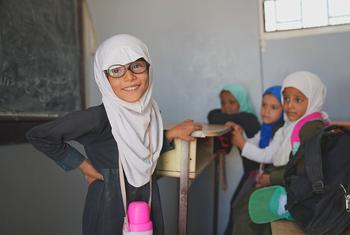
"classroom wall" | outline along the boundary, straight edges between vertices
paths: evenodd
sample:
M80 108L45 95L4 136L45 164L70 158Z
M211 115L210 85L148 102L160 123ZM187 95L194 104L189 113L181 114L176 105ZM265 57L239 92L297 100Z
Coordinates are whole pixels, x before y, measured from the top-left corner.
M191 118L201 121L206 121L206 116L209 110L220 106L218 94L224 84L229 83L241 83L248 87L253 100L258 104L261 92L258 29L257 5L254 1L236 0L237 1L219 0L214 2L209 0L179 0L175 1L165 0L136 1L124 0L119 1L111 0L94 1L88 0L95 29L98 43L112 35L119 33L125 33L132 34L140 38L148 45L154 66L154 95L161 108L163 117L168 122L176 122L186 118Z
M35 150L28 144L19 144L21 145L4 146L0 146L0 234L5 235L76 235L81 234L81 214L86 191L86 185L85 180L78 171L74 171L66 173L55 165L54 163L42 154Z
M337 33L287 39L267 41L265 51L262 55L263 71L263 79L265 87L273 84L280 83L286 75L297 70L307 70L315 73L319 75L321 79L327 86L328 92L325 108L331 119L336 120L343 119L350 120L350 111L348 102L350 99L350 42L350 32L344 33Z
M154 77L155 81L154 95L160 105L165 122L177 122L189 117L204 122L208 111L219 106L218 93L224 83L237 82L247 86L256 107L260 104L260 93L264 87L280 82L285 75L295 70L308 69L320 74L329 88L327 107L335 117L349 119L350 115L345 102L349 99L349 68L348 63L350 54L349 33L316 36L273 41L267 42L266 52L262 53L260 58L259 46L257 1L238 0L234 1L222 0L215 1L203 0L179 1L161 0L138 1L134 0L88 0L98 43L115 33L129 33L141 38L149 46L155 69ZM0 147L0 234L13 235L61 234L70 235L81 234L81 217L86 186L84 179L78 171L66 173L28 144ZM189 234L212 234L212 208L210 204L213 197L213 166L211 165L198 180L193 183L190 191ZM176 234L177 224L177 179L163 177L159 181L167 234ZM91 105L100 103L100 97L93 82L92 67L88 67L86 78L87 103ZM225 218L229 197L225 195L220 197L225 204L220 204L221 217L218 230L221 235L226 223ZM227 166L231 171L231 178L236 180L241 174L241 167L231 159ZM231 181L231 187L235 187L236 181ZM91 57L88 62L91 66Z

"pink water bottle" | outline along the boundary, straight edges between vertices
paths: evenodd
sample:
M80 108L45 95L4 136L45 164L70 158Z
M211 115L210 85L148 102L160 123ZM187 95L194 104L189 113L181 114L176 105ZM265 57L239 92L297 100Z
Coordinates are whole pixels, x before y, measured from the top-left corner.
M128 228L130 233L141 235L152 235L153 233L153 227L152 223L150 219L150 211L149 207L147 203L143 201L134 201L129 204L128 209Z

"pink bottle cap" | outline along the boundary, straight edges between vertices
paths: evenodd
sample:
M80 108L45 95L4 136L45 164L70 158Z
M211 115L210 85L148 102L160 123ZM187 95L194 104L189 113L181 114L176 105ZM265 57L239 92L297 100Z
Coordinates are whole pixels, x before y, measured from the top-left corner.
M150 214L149 207L147 203L143 201L135 201L130 203L128 209L128 213L129 231L132 232L137 232L148 231L152 230L152 223L150 220Z

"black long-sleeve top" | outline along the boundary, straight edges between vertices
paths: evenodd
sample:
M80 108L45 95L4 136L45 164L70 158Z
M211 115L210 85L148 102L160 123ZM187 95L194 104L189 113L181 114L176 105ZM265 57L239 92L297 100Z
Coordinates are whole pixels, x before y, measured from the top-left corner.
M239 125L243 128L248 138L253 137L260 129L260 125L257 118L254 114L246 112L242 112L231 114L222 113L220 109L215 109L210 111L207 118L210 124L224 124L227 122L234 122ZM243 166L245 174L248 174L249 172L258 168L258 163L247 159L243 157ZM214 152L221 148L221 143L216 137L214 144ZM229 150L232 146L229 140L231 138L230 134L227 134L225 142L229 143L230 147L229 146Z
M111 129L104 106L102 105L92 107L82 111L78 111L70 113L63 117L47 123L32 128L27 134L27 140L38 149L52 159L65 170L69 170L77 168L85 158L84 156L67 142L73 140L78 142L83 145L87 156L95 168L100 169L117 168L118 158L118 149L117 144L112 134ZM171 145L164 136L163 147L163 151L171 148Z
M211 111L210 111L207 118L210 124L224 124L227 122L234 122L241 126L244 130L248 138L252 138L260 129L260 125L256 116L253 114L246 112L241 112L233 114L230 114L222 113L220 109L215 109Z

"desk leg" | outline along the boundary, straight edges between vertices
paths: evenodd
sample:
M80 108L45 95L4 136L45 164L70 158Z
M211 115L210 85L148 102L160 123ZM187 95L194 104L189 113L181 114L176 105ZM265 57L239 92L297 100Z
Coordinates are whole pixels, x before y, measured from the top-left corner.
M215 154L214 157L214 195L213 218L213 233L211 234L217 234L218 228L218 216L219 198L219 189L220 191L219 184L219 179L218 175L219 169L219 158L218 154Z
M189 169L189 153L190 149L189 147L190 143L186 141L181 140L182 142L182 152L181 167L180 180L179 201L179 215L178 234L181 235L186 235L187 233L187 226L188 196L188 187L189 177L188 173Z

